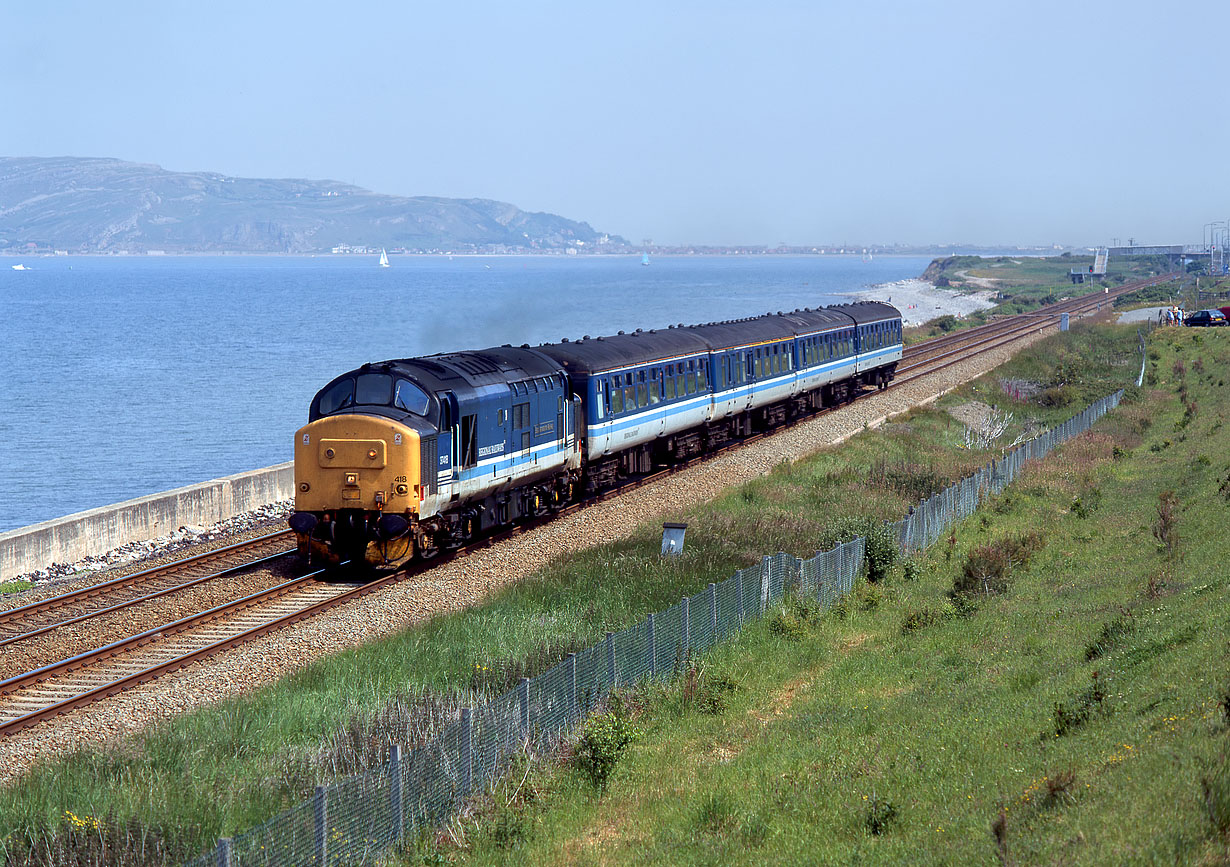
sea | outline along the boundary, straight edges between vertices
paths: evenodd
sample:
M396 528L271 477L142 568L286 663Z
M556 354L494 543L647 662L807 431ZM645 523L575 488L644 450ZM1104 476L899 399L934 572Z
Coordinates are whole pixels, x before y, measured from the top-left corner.
M365 362L505 344L538 343L756 315L848 301L851 293L922 274L930 258L835 256L659 256L645 266L640 256L392 256L390 268L377 267L377 257L143 256L0 258L0 532L157 492L291 460L293 432L305 422L310 399L330 379Z

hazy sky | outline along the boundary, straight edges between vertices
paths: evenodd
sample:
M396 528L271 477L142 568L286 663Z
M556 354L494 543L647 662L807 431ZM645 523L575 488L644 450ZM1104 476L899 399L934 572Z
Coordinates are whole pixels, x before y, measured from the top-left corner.
M1230 36L1230 3L1220 2L819 2L668 3L416 2L12 2L0 4L0 154L14 156L102 156L240 176L332 178L386 193L491 198L587 221L597 229L661 243L1107 243L1114 237L1146 243L1196 242L1204 222L1230 218L1226 41Z

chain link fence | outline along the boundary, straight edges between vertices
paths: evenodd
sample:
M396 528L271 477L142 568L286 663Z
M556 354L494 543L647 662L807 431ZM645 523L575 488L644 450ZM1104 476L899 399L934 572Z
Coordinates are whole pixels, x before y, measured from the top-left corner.
M381 767L316 788L313 798L238 836L220 840L216 849L190 862L188 867L254 867L258 865L357 865L377 862L397 841L446 821L469 795L501 776L516 754L526 749L549 750L615 689L651 680L666 681L682 671L691 656L705 651L790 594L810 596L826 608L852 590L865 562L865 539L861 537L804 560L782 553L764 557L761 562L617 633L607 633L604 641L580 652L478 708L466 710L433 741L408 751L392 745L388 761ZM1122 390L1098 401L1077 416L1027 442L972 475L926 500L893 526L905 555L929 547L956 523L972 514L987 496L1001 492L1029 461L1046 456L1056 445L1083 432L1120 402Z

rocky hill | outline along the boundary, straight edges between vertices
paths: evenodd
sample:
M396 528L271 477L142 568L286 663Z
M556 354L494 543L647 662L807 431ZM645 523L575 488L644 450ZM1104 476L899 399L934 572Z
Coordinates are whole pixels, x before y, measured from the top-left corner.
M584 223L545 213L526 213L513 205L490 200L390 196L329 180L235 178L208 172L170 172L158 166L98 158L0 158L0 253L63 250L85 254L127 251L293 253L326 252L339 245L423 251L525 251L608 245L615 249L627 244L622 238L605 236Z

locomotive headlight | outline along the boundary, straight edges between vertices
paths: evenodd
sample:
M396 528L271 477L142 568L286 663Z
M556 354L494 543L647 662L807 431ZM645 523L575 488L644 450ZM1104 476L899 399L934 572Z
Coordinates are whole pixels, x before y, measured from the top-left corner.
M326 458L332 459L335 455L335 451L331 448L327 448L325 451Z
M367 454L369 459L374 460L377 458L378 453L376 449L370 449Z
M349 486L354 486L358 484L358 474L349 472L345 474L345 484Z
M307 493L310 489L310 485L308 482L304 482L299 485L300 492Z
M409 491L409 486L404 483L400 483L396 485L395 491L397 495L404 496L408 495Z

